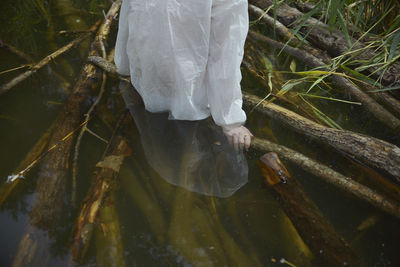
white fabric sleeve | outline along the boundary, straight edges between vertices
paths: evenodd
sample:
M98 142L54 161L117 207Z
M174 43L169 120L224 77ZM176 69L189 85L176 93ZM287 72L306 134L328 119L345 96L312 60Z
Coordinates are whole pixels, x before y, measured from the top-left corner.
M114 59L117 70L119 74L127 76L130 75L130 71L129 64L130 64L127 52L127 46L129 35L128 15L129 9L129 0L123 0L120 12L118 31L118 33L115 48L116 53L115 54Z
M242 108L242 96L240 82L242 77L240 67L244 52L244 45L248 30L248 7L247 0L213 0L211 24L209 51L206 80L207 84L207 95L212 117L217 125L221 126L227 130L240 126L246 121L246 115Z

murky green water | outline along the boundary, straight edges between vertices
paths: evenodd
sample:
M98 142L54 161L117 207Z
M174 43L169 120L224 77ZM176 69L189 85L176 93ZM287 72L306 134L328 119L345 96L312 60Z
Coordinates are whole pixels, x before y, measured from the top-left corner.
M83 261L72 265L106 266L172 266L286 266L278 261L283 258L298 266L310 265L304 246L273 194L265 187L256 163L261 153L253 150L239 156L225 146L222 136L210 127L207 121L198 123L169 122L165 115L152 115L139 108L134 108L134 121L129 132L129 143L133 153L126 158L119 175L117 186L102 209L100 219L95 222L95 233ZM77 74L84 59L79 49L74 49L4 95L0 97L0 183L5 183L7 176L14 171L27 152L53 122L68 94L66 83L73 85L76 77L69 72L66 63ZM323 213L369 266L400 266L399 248L400 230L398 221L322 182L317 178L288 163L288 169L301 183ZM3 41L13 44L37 60L53 51L47 31L51 26L57 31L66 29L64 16L56 15L54 9L44 2L44 9L53 12L46 15L34 1L4 1L0 3L2 12L0 34ZM69 265L70 261L70 246L73 227L79 212L79 206L89 189L95 164L100 160L106 146L103 142L90 134L85 134L80 152L77 196L78 204L76 208L71 204L72 187L69 181L62 215L57 228L42 232L49 242L44 246L45 254L32 257L37 266ZM29 219L39 168L34 168L6 203L0 210L0 266L11 266L23 235L30 225ZM347 175L363 180L375 174L345 158L336 151L322 147L290 131L276 121L267 119L256 113L250 113L247 126L258 136L271 139L322 161ZM400 145L399 140L380 130L379 124L365 115L360 108L322 102L314 102L345 128L374 135ZM119 81L108 79L107 92L95 116L89 123L89 128L106 139L110 139L116 119L125 107L119 91ZM81 17L90 25L102 16L100 7L88 1L75 1ZM0 48L0 72L27 63L4 48ZM248 74L244 72L243 89L259 93L263 92ZM73 40L71 36L62 37L55 35L55 44L59 46ZM16 71L0 75L0 85L9 80L20 72ZM273 59L278 69L285 68L285 58ZM366 219L371 223L365 230L357 229ZM116 27L108 46L113 47ZM108 1L96 1L108 6Z

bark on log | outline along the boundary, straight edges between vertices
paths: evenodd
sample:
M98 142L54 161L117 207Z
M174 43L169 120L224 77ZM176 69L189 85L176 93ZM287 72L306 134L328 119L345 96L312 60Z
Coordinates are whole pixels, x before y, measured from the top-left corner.
M133 124L132 118L129 114L125 114L117 127L108 147L104 157L101 162L97 163L92 185L88 192L86 197L83 202L77 222L75 227L73 243L71 247L72 255L74 260L78 261L82 259L87 249L91 239L95 222L103 203L108 194L115 188L116 180L118 176L120 168L126 156L128 156L131 151L124 137L125 132L128 127Z
M72 145L72 140L71 139L61 145L59 150L50 157L44 158L46 159L41 166L41 175L38 179L37 188L38 195L34 201L34 206L31 212L31 225L26 229L26 233L20 242L18 250L14 259L13 266L18 266L37 265L33 260L38 259L41 255L48 256L50 240L38 227L45 228L50 230L54 228L57 222L63 206L64 195L66 183L66 179L69 169L69 155ZM89 93L93 86L97 85L101 71L91 64L86 64L83 68L80 76L75 88L58 118L53 135L50 141L50 146L56 143L69 133L76 129L80 119L84 112L83 110L85 103L90 95ZM92 44L90 55L95 55L99 54L97 50L97 43L108 35L111 24L122 3L122 0L117 0L112 5Z
M392 114L398 118L400 118L400 100L396 99L394 96L389 93L385 92L373 92L368 94L384 106L388 111L392 112ZM360 88L364 90L364 91L368 93L368 91L376 91L379 89L369 84L363 83L365 84L360 84Z
M317 47L328 52L328 54L334 57L342 55L349 51L349 46L343 33L336 30L331 33L327 25L316 19L311 17L307 21L303 27L302 31L307 34L307 39ZM301 20L296 21L305 15L297 9L291 7L285 3L280 3L276 9L276 16L279 21L288 27L294 28L298 26ZM400 63L393 63L382 76L382 84L395 86L400 84ZM353 56L358 60L369 60L375 56L375 52L371 49L365 49L365 45L351 37L350 38L351 43L355 44L352 50L364 49ZM274 4L274 1L270 0L250 0L249 3L259 7L265 9ZM373 75L377 80L383 71L378 71ZM371 67L369 70L372 74L378 67ZM272 17L273 10L269 11Z
M274 28L280 37L288 41L290 40L289 44L295 47L299 47L314 56L321 59L325 63L329 63L331 60L329 56L325 52L308 45L304 42L300 41L297 37L292 34L288 28L277 20L270 16L261 9L256 6L249 4L249 13L258 18L263 22L267 24L270 28Z
M337 149L366 165L382 171L392 177L398 182L400 182L400 148L394 145L379 139L345 130L339 130L326 127L311 121L291 111L272 103L266 103L259 98L253 95L247 93L243 93L243 100L246 105L257 106L256 109L269 117L276 119L288 126L295 131L300 133L316 141L330 145L332 148Z
M352 195L361 200L366 202L387 213L395 217L400 219L400 204L394 201L388 199L368 187L361 184L348 177L345 176L335 171L327 166L309 158L300 153L299 153L284 146L276 144L264 139L254 138L251 143L251 147L257 150L265 152L275 152L284 160L289 161L326 182L329 183L347 193Z
M290 5L295 7L301 11L301 12L306 13L312 11L316 6L312 3L299 1L295 1L295 2L290 3Z
M271 152L261 157L258 163L261 172L265 178L267 185L271 187L274 194L278 197L283 209L290 219L302 238L309 247L317 259L317 264L321 264L321 266L363 266L360 260L354 253L344 239L336 232L334 228L323 215L315 203L310 199L296 179L290 176L284 165L280 161L276 153ZM285 182L281 182L283 178Z
M366 109L380 121L386 125L391 129L395 130L398 134L400 130L400 120L394 116L380 105L377 102L362 91L353 83L344 77L339 75L331 75L330 80L342 88L346 89L355 99L361 102ZM319 67L320 70L330 71L324 67L326 65L321 60L306 52L300 49L294 48L289 46L285 46L284 44L271 39L263 35L257 33L253 31L249 31L249 35L250 37L278 48L283 49L287 53L293 56L302 61L309 66L314 68Z
M332 64L332 59L324 52L320 50L313 47L307 45L303 42L299 41L295 36L293 36L287 27L278 21L274 19L267 14L261 9L255 6L250 4L249 9L250 13L258 17L270 27L275 27L278 33L282 38L286 40L290 40L290 44L295 47L299 47L303 50L315 57L322 60L323 63L328 64ZM370 94L371 98L372 97L383 105L391 111L395 116L400 117L400 101L395 98L389 94L385 92L378 92ZM359 89L362 89L366 92L371 91L379 89L368 84L361 84Z
M54 153L49 157L45 158L41 165L40 176L38 179L37 188L38 195L33 207L31 214L31 221L34 225L45 227L55 224L62 207L67 177L69 172L69 165L70 153L72 146L72 139L70 139L60 146L59 150ZM101 70L90 64L85 64L82 70L78 80L70 97L67 101L62 112L57 119L57 124L50 143L51 146L56 143L69 133L76 129L79 124L83 114L85 113L85 105L90 96L91 89L97 87L100 80ZM92 47L89 55L98 55L98 43L108 35L112 22L121 5L121 1L115 1L108 12L105 20L101 26L95 39L92 44Z

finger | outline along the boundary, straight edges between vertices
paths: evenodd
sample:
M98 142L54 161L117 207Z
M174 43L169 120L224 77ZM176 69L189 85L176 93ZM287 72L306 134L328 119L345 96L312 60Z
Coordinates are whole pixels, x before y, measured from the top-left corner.
M228 141L229 144L232 145L233 145L233 139L232 135L226 135L226 137Z
M239 147L240 151L243 151L243 149L245 145L245 139L247 135L248 134L240 134L239 139Z
M248 133L250 137L254 137L254 135L250 132L251 131L247 129Z
M251 142L251 136L245 136L245 147L246 151L250 148Z
M239 151L239 136L236 134L235 134L231 137L233 137L233 144L236 151Z

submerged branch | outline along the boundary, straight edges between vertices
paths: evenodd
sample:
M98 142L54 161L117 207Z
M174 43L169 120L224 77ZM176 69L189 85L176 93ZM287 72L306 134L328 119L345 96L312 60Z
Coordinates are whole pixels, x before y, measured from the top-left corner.
M46 157L42 163L36 189L38 193L33 205L31 213L31 221L34 225L46 228L56 223L63 206L65 188L70 169L70 155L73 145L73 140L70 139L61 145L50 157ZM82 67L80 75L72 93L58 117L54 133L50 142L51 147L56 143L68 133L69 133L81 123L81 119L85 112L85 106L91 95L92 88L96 88L100 82L101 78L101 70L90 64L86 64ZM107 35L114 19L115 15L118 11L122 1L116 1L111 7L105 19L99 29L94 41L93 41L89 55L100 55L99 48L99 41L104 39Z
M104 201L109 192L112 192L115 187L117 177L120 169L125 157L128 156L131 151L124 137L124 132L128 126L133 123L131 116L125 114L118 124L104 156L102 160L96 165L96 169L93 176L95 177L86 197L83 202L74 232L74 238L71 250L75 261L78 261L82 259L90 242L93 232L94 224Z
M100 21L97 22L97 23L92 26L89 33L84 34L63 47L54 52L46 57L36 64L35 64L27 71L19 75L13 79L9 82L5 84L0 87L0 96L7 92L12 88L29 77L48 64L54 60L54 59L63 54L90 36L97 28L100 23Z
M72 137L76 131L77 131L82 127L87 124L88 120L86 120L76 129L75 129L69 133L60 140L50 147L43 153L41 154L36 158L25 168L16 174L10 175L8 178L7 183L13 183L18 179L23 179L25 176L27 172L28 172L35 166L47 155L52 151L67 141L68 141L68 139Z
M326 127L307 119L291 111L272 103L266 103L256 96L244 92L243 98L245 104L253 107L267 116L278 120L292 129L316 141L330 145L334 149L344 152L350 157L355 159L366 165L380 170L388 174L400 183L400 148L383 140L345 130L340 130Z
M74 155L72 165L72 192L71 201L74 206L76 203L77 179L78 165L79 151L81 143L83 136L86 131L91 132L86 124L81 130L78 136L75 146L74 151ZM90 120L93 112L101 100L105 90L105 86L107 81L107 73L103 71L102 79L102 83L97 97L95 101L91 106L88 111L85 115L86 120ZM101 37L99 43L102 56L104 58L106 57L106 53L104 43Z
M23 239L20 242L19 247L14 260L14 265L22 264L23 266L32 265L32 260L38 257L39 252L47 249L45 244L34 234L37 232L44 233L39 228L48 230L54 227L59 220L63 205L69 168L70 154L73 142L71 139L61 145L59 149L52 153L51 157L47 157L43 160L36 188L36 193L30 217L31 226L27 229ZM55 129L52 137L50 141L50 146L54 145L64 136L78 126L84 113L85 105L90 96L90 92L92 88L97 86L100 80L101 70L90 64L85 64L82 68L80 75L72 93L56 121ZM89 54L90 56L99 55L98 46L99 39L104 40L108 33L112 23L123 1L117 0L111 6L108 13L93 42Z
M270 152L261 157L257 164L266 180L266 183L271 189L274 194L278 197L283 209L290 219L304 241L309 247L319 264L323 266L362 266L359 258L356 256L347 243L336 231L332 225L323 215L317 206L306 193L298 181L288 172L276 153Z
M355 181L351 178L343 175L335 171L327 166L309 158L300 153L281 145L276 144L264 139L258 138L254 138L251 145L254 149L266 152L275 152L284 160L289 161L326 182L361 200L366 202L387 213L395 217L400 219L400 204L386 198L368 187L361 184Z
M32 63L33 61L32 57L31 57L22 51L15 47L10 44L7 43L2 40L0 40L0 48L5 48L7 49L14 54L28 63Z

